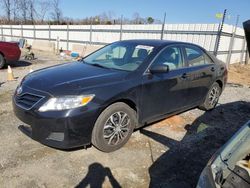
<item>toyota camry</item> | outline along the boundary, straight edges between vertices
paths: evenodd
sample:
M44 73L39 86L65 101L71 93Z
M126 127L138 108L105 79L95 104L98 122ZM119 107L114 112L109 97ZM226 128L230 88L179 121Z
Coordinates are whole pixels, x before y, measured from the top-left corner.
M69 149L92 144L101 151L110 152L119 149L127 142L134 130L153 122L196 107L206 110L211 110L215 107L227 81L227 70L225 64L201 47L193 44L181 42L160 40L126 40L112 43L100 49L77 62L67 63L54 66L35 71L25 76L17 88L13 96L13 106L16 116L27 125L19 127L23 132L35 140L52 147L62 149Z

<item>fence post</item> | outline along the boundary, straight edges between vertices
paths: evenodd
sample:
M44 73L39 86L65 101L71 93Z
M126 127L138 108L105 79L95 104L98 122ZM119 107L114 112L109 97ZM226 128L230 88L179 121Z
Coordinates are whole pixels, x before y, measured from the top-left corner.
M219 25L218 32L215 45L214 51L214 55L217 56L218 51L220 42L220 40L223 28L225 20L227 9L225 9L224 12L221 24Z
M164 36L164 30L166 18L166 11L164 14L164 18L162 26L161 35L161 40L163 40Z
M3 25L1 25L1 34L2 42L4 37L3 32Z
M33 38L35 41L36 37L36 29L34 24L33 26Z
M121 15L121 19L120 28L120 42L122 40L123 28L123 15Z
M89 42L91 46L92 43L92 25L93 19L91 19L90 28L90 35Z
M13 40L13 34L12 25L10 25L10 29L11 41Z
M69 50L69 24L67 24L67 50Z
M245 59L245 65L247 65L249 60L249 53L247 49Z
M237 29L239 19L239 15L237 15L236 23L234 29L232 33L232 36L230 40L229 49L227 57L227 61L226 62L227 68L229 68L229 66L231 59L232 52L234 44L234 41Z
M243 57L245 53L245 45L246 41L245 36L243 39L241 51L240 62L240 64L243 64Z
M51 40L51 25L49 23L49 43Z
M21 38L23 38L23 25L21 23Z
M59 47L60 43L60 39L57 35L56 43L57 41L57 46L56 44L57 48L56 51L57 49L57 54L59 54Z

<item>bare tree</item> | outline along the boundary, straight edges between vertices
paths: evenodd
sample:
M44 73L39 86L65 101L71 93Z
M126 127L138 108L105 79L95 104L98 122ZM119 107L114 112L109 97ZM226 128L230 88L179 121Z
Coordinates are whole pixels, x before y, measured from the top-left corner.
M133 15L133 20L134 24L138 24L140 19L140 16L138 12L135 12Z
M51 3L49 2L51 1L45 0L40 0L37 4L37 9L36 13L38 18L40 19L41 23L44 23L44 18L45 20L46 15L48 12L50 8Z
M52 17L57 24L59 24L62 18L62 12L59 6L60 4L60 0L53 0L52 3L52 7L53 9L51 15L52 13Z
M29 6L28 7L29 3L28 0L20 0L19 2L19 6L22 20L22 22L23 20L26 25L28 18L27 20L28 16L28 12Z
M5 12L7 19L7 20L10 24L11 18L11 0L1 0L1 3Z
M32 24L34 24L35 20L35 16L36 12L35 7L35 0L29 0L28 3L28 9L30 17L29 15L29 17Z
M12 13L13 11L13 20L15 24L17 21L19 10L19 0L13 0Z

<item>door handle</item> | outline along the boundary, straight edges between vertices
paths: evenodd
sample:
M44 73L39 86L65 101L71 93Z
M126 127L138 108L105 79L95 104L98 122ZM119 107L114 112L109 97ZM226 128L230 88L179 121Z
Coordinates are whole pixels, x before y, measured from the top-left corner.
M183 73L181 77L182 79L186 79L187 78L187 74L185 73Z
M211 71L214 72L215 71L215 67L211 67Z

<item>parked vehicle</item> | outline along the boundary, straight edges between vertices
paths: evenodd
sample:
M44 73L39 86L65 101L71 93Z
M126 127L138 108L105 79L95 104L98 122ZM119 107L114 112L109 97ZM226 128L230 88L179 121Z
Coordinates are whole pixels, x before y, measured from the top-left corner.
M127 142L134 129L138 128L150 123L198 106L205 110L212 110L216 105L227 80L227 70L224 64L199 46L187 43L161 40L128 40L110 44L82 59L82 62L68 63L39 70L27 75L22 81L15 92L13 98L13 104L15 113L18 118L29 125L21 127L24 132L36 140L50 146L63 149L72 148L92 143L96 147L102 151L109 152L119 149Z
M224 146L216 152L210 160L207 165L202 172L198 182L197 188L231 188L235 187L244 188L249 188L250 186L250 126L250 120L224 145Z
M0 69L3 68L6 63L6 62L11 61L18 61L20 57L21 53L20 49L19 48L18 43L12 42L4 42L0 41Z

